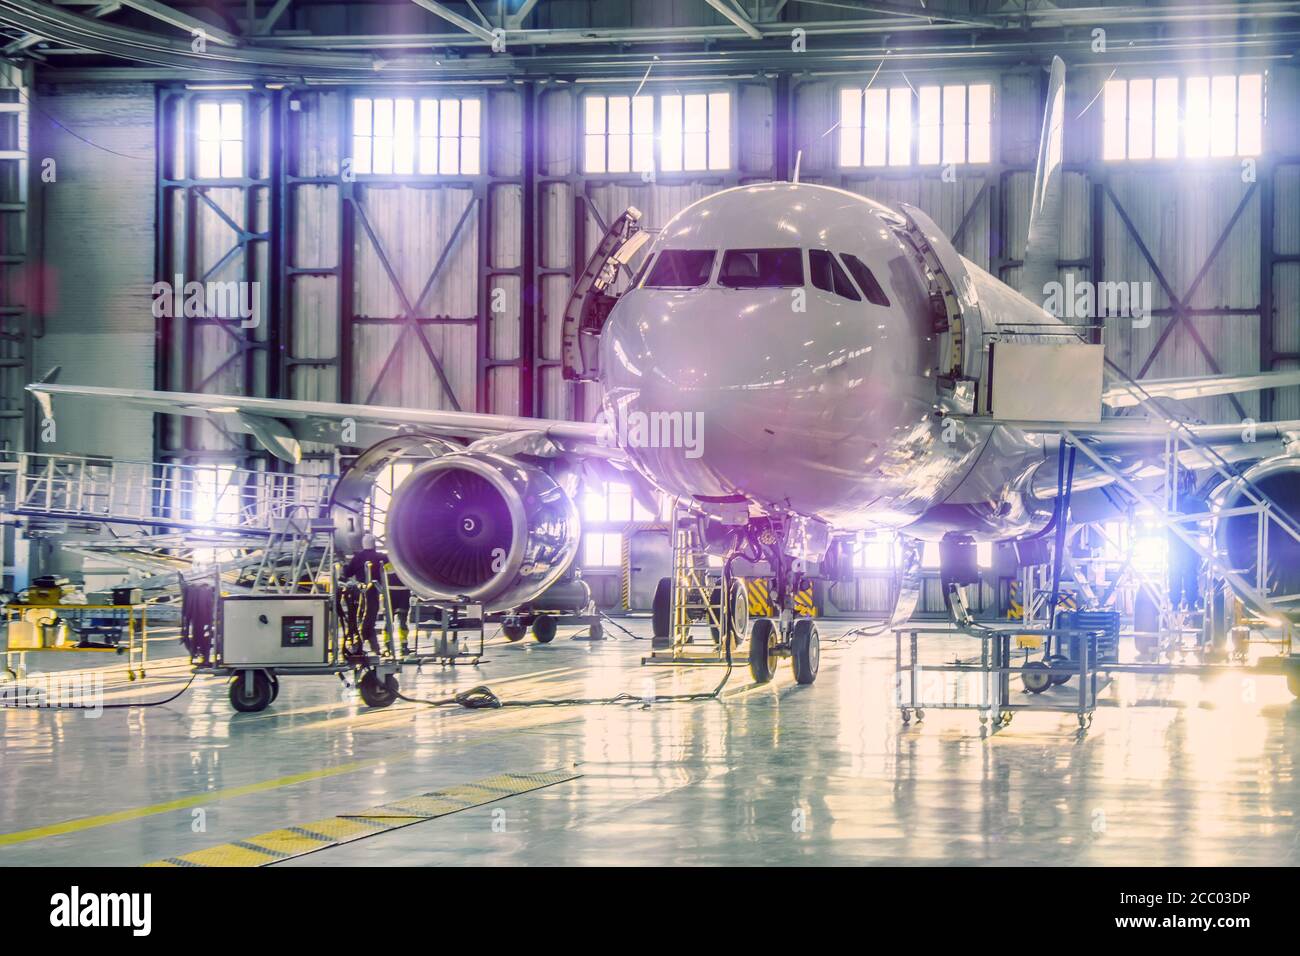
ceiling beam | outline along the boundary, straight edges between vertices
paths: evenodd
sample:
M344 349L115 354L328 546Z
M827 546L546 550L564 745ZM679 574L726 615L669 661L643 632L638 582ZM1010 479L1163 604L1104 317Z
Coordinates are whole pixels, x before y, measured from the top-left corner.
M507 13L506 18L506 28L510 30L515 30L520 29L528 16L537 5L540 0L524 0L519 9L512 13Z
M999 21L992 18L962 13L952 13L922 5L914 7L882 0L794 0L799 3L893 16L910 17L930 21L938 20L994 28L1005 25L1005 21Z
M34 33L28 33L0 49L0 55L12 56L29 49L40 43L45 42L46 38ZM87 12L86 16L96 19L110 15L118 11L123 4L117 0L106 2Z
M481 25L470 20L451 10L443 4L432 0L414 0L415 3L443 19L487 43L492 43L495 39L493 33Z
M155 0L122 0L123 4L128 7L192 34L201 31L208 38L221 45L233 47L240 45L239 39L229 32Z
M254 31L256 35L266 35L270 33L281 17L291 4L291 0L277 0L272 8L258 23Z
M752 39L762 39L763 35L746 16L730 4L729 0L706 0L708 5Z

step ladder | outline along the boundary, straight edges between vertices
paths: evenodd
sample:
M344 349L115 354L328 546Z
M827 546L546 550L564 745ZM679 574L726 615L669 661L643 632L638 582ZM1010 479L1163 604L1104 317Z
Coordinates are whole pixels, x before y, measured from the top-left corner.
M714 566L701 538L697 516L675 505L672 517L672 541L671 602L669 647L654 650L642 663L651 664L725 664L727 648L724 644L729 628L727 601L722 584L722 568Z

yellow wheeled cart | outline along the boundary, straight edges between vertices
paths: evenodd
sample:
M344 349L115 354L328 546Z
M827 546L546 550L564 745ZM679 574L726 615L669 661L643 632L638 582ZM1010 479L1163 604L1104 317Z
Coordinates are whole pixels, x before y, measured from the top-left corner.
M128 680L146 677L147 653L147 604L38 604L14 602L4 607L7 636L4 670L15 680L26 674L28 653L109 653L126 655Z

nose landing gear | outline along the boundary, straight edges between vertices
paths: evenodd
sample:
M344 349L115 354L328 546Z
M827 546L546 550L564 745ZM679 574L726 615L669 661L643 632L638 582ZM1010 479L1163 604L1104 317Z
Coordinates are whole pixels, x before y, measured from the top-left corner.
M797 684L810 685L816 680L820 659L819 634L815 623L811 618L801 617L786 623L765 618L753 622L750 638L749 663L751 674L756 683L768 683L774 676L781 657L789 657Z

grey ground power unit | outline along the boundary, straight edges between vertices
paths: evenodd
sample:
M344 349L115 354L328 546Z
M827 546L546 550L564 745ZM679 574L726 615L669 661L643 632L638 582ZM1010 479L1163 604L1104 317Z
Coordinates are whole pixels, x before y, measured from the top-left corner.
M329 595L240 595L222 598L220 612L222 663L229 667L250 666L288 668L295 666L318 666L329 662L331 608Z

